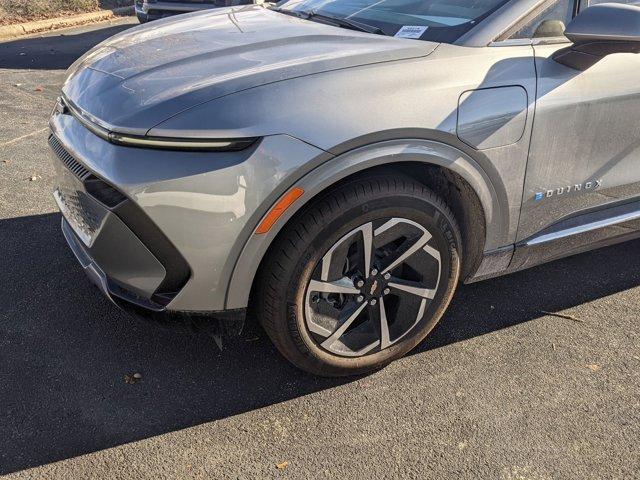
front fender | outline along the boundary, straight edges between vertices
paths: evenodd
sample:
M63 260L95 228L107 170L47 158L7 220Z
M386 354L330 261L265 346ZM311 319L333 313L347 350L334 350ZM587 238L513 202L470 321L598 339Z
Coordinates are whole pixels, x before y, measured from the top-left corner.
M468 155L455 147L439 142L421 139L403 139L386 141L360 147L319 163L315 162L306 173L299 178L283 182L283 192L294 185L303 189L304 193L278 220L266 234L257 235L253 233L263 217L256 221L254 225L247 225L247 231L243 232L244 245L233 269L229 283L225 305L227 309L242 308L248 305L250 289L260 264L269 247L287 222L307 203L324 190L344 178L367 169L377 166L403 162L411 162L443 167L458 174L467 181L477 194L484 210L487 225L485 243L485 250L489 250L502 246L509 226L508 209L502 208L506 195L503 188L496 188L490 177L478 163ZM264 216L269 210L274 202L264 207Z

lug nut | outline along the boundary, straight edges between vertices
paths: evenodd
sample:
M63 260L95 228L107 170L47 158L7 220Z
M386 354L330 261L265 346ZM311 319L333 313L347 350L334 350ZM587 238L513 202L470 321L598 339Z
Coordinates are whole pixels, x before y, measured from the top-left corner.
M376 305L377 301L376 299L371 299L370 301L370 305Z
M362 288L364 285L364 281L360 280L359 279L356 283L357 288Z
M371 270L370 274L374 276L378 274L378 270L374 268L374 269Z
M389 280L391 278L391 274L390 273L386 273L384 276L385 281L386 280Z
M390 293L390 289L389 288L385 288L383 292L385 294L383 295L388 295Z
M357 298L357 302L360 303L364 301L364 297L361 295L360 294Z

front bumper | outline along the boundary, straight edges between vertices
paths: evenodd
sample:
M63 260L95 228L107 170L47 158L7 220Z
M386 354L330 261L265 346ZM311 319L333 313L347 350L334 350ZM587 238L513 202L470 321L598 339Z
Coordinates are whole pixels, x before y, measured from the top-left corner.
M115 305L125 311L137 317L157 321L186 324L195 329L204 327L209 333L230 336L239 335L244 324L247 308L231 309L219 312L178 312L166 310L164 306L132 292L122 287L111 279L88 253L83 243L74 232L68 221L63 216L62 221L62 231L66 241L91 282L99 289L101 293Z
M50 122L52 137L52 155L58 173L54 194L64 215L63 232L87 274L111 300L118 304L123 302L153 312L188 312L192 315L228 312L226 301L230 280L237 260L245 244L268 209L296 177L304 165L325 152L287 135L266 137L245 150L234 152L183 152L127 147L112 144L90 132L71 115L55 111ZM87 178L98 180L122 196L110 195L102 202L87 190ZM67 156L75 163L66 162L61 158ZM243 310L247 305L233 305Z
M54 197L63 216L63 232L71 248L89 276L111 300L110 292L121 292L119 296L153 311L161 311L187 282L190 275L189 266L179 252L136 205L118 190L91 172L73 157L53 134L48 140L54 157L56 175Z
M132 291L121 288L109 277L89 254L79 238L77 237L68 221L63 216L62 221L62 231L66 241L91 282L113 303L118 306L122 307L126 304L133 306L137 306L153 312L160 312L164 311L164 306L138 295L135 295Z

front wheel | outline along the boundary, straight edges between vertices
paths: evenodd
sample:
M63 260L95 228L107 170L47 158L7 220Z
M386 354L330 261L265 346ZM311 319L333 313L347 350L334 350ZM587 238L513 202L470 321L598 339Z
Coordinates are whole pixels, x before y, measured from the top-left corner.
M407 177L386 175L363 178L336 187L304 208L280 233L269 252L260 274L257 287L257 316L265 330L281 353L297 367L321 376L345 376L373 371L406 354L425 338L442 316L452 297L460 274L460 233L452 213L443 201L423 185Z

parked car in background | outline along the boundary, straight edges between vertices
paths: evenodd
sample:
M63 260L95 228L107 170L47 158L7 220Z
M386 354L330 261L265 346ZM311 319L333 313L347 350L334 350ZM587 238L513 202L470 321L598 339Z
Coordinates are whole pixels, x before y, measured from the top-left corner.
M173 15L215 8L241 5L255 3L251 0L135 0L135 10L140 23L144 23L153 20Z

